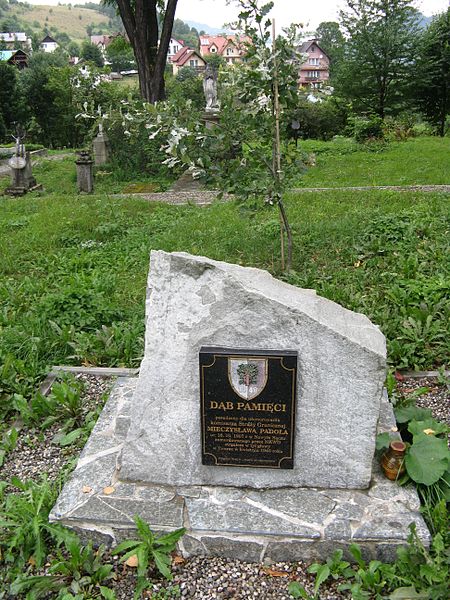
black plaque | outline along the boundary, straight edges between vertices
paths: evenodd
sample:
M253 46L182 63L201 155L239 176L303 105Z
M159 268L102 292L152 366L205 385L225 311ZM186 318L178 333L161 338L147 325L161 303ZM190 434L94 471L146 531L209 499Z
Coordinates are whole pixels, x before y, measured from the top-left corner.
M202 465L292 469L294 465L294 442L297 368L297 351L241 350L203 347L200 352L201 425L202 433Z

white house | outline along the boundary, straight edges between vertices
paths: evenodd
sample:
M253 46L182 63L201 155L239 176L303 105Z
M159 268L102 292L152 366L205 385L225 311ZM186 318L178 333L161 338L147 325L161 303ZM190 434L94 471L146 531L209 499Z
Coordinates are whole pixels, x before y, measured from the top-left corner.
M167 62L171 62L172 57L176 55L180 49L184 47L184 43L183 41L179 41L173 38L171 38L169 44L169 46L167 56Z
M59 45L51 36L47 35L42 41L40 45L41 50L47 53L51 53L55 51L58 47Z

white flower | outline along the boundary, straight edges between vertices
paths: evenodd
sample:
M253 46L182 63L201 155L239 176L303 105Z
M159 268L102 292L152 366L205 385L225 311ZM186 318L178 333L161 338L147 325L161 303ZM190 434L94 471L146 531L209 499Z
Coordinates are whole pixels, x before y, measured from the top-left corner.
M149 135L149 140L155 139L160 132L161 130L161 128L158 128L158 129Z
M127 130L125 130L124 133L125 136L129 137L131 136L131 132Z

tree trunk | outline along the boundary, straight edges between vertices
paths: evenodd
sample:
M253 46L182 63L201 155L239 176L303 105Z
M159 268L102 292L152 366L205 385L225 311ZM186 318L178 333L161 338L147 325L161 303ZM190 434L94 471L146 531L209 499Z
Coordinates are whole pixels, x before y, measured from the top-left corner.
M162 29L161 38L158 45L159 32L157 14L157 0L117 0L117 4L124 27L133 49L138 69L140 93L143 99L152 103L162 100L165 96L164 73L177 3L178 0L167 0Z

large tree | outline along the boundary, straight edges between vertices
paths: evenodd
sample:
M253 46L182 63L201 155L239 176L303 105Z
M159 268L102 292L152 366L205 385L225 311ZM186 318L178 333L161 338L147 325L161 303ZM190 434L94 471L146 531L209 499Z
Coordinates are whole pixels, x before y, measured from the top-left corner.
M414 74L414 61L417 47L418 25L418 13L412 6L410 0L347 0L347 9L340 12L341 25L347 38L344 58L336 84L339 92L351 100L356 111L376 114L383 119L388 112L393 113L401 109Z
M435 18L424 33L420 47L420 56L417 64L416 77L417 84L416 91L417 102L419 107L429 121L436 126L440 135L444 137L446 119L450 112L450 9Z
M315 36L321 48L327 53L331 60L330 69L331 78L333 76L341 62L344 53L345 41L344 37L337 22L328 21L320 23L315 33Z
M138 69L140 90L142 98L153 103L165 98L164 74L166 59L178 0L107 0L116 3L126 32L132 46ZM162 16L161 36L159 32L158 10Z

